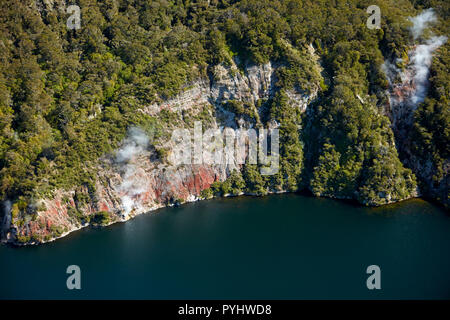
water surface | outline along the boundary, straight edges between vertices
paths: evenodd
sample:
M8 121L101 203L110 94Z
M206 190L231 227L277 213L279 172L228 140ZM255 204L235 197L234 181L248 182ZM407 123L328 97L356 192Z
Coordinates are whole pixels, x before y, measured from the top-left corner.
M166 208L136 218L127 222L100 229L84 229L54 242L36 247L14 248L0 245L0 298L55 298L196 299L348 299L413 299L450 298L450 216L442 209L422 200L413 200L379 208L365 208L339 201L288 194L258 198L246 197L219 199L188 204L175 208ZM81 290L67 290L65 270L69 264L81 267ZM374 264L381 267L381 290L368 290L366 286L366 267Z

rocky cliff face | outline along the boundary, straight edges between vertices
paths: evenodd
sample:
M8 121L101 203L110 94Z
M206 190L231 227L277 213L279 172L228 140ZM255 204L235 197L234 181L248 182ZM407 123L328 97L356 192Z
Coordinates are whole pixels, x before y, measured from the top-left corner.
M186 165L178 166L172 165L158 155L153 145L162 144L169 152L173 146L166 141L142 141L138 137L124 142L122 148L134 150L129 158L118 160L118 155L108 155L101 159L97 165L98 179L95 186L81 186L73 190L56 190L52 198L39 200L39 210L28 219L20 224L10 209L6 208L2 228L2 237L4 241L15 243L35 244L50 241L91 224L100 224L105 225L116 222L125 221L137 215L162 207L198 200L201 192L216 181L224 181L230 173L230 168L226 164L212 165ZM227 66L219 65L214 67L209 78L204 78L192 83L179 95L169 100L142 107L139 112L157 117L162 110L167 110L177 115L182 125L184 112L189 112L195 115L205 111L209 112L211 119L210 125L214 128L225 127L243 127L248 128L254 125L230 112L223 109L223 103L229 100L238 100L254 105L260 99L267 99L274 93L276 80L275 71L277 67L269 63L261 66L251 65L246 66L244 71L238 69L236 65ZM292 90L287 93L294 108L299 108L304 111L309 102L315 97L315 93L311 95Z

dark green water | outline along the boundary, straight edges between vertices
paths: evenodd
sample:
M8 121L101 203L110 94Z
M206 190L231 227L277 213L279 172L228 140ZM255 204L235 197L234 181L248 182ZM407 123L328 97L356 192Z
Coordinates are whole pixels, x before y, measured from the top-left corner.
M424 201L416 200L376 209L358 207L338 201L288 194L258 198L244 197L212 200L159 210L154 214L142 215L128 222L101 229L85 229L52 243L41 246L21 248L0 247L0 298L134 298L183 299L210 298L295 299L299 298L318 299L328 298L335 299L383 299L450 298L450 217L445 211ZM81 267L81 290L66 290L66 267L73 264ZM381 290L368 290L366 286L366 267L373 264L381 267Z

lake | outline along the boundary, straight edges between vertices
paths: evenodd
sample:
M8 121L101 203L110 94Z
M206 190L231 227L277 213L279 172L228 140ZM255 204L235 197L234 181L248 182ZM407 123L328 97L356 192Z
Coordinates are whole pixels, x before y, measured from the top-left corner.
M54 242L39 246L18 248L0 245L0 299L18 298L45 299L51 298L146 299L423 299L450 298L450 215L444 209L422 200L411 200L379 208L366 208L342 201L289 194L261 197L223 198L187 204L177 207L161 209L126 222L99 229L82 229ZM68 290L66 286L66 267L77 264L81 269L81 290ZM381 290L368 290L366 268L371 265L379 265L381 272Z

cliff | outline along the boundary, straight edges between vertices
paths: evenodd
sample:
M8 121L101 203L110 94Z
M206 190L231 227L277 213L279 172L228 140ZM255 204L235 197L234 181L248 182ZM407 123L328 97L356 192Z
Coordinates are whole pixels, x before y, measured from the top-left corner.
M71 232L90 225L99 226L127 220L137 215L163 207L200 200L202 191L210 187L215 181L225 181L234 167L227 164L173 165L156 151L161 148L169 155L172 151L173 145L168 139L172 130L181 126L189 128L186 114L194 118L197 114L206 113L208 125L213 128L225 127L236 128L250 128L257 125L257 120L251 120L224 109L224 103L230 100L237 100L247 103L254 108L258 101L270 98L275 92L276 77L275 72L277 67L270 63L263 65L247 65L244 70L239 70L235 63L230 66L218 65L213 68L210 77L200 79L188 85L183 92L173 98L143 107L138 112L156 117L165 109L179 119L164 129L163 138L151 139L138 147L139 142L130 137L122 143L122 148L137 148L126 160L118 159L117 154L109 154L101 158L97 166L98 178L95 185L78 187L72 190L56 190L52 198L38 199L39 207L33 215L27 215L23 221L18 214L8 208L3 219L2 230L2 241L18 244L34 244L47 242L64 236ZM306 110L307 104L317 96L317 90L311 94L289 89L288 94L291 105L302 112Z
M132 4L121 1L84 1L75 12L67 12L67 1L13 0L0 4L3 14L0 24L0 148L1 239L10 243L31 244L50 241L82 227L108 225L160 207L216 196L309 190L315 195L354 200L364 205L375 206L403 200L422 194L448 203L449 178L448 133L448 45L444 36L432 36L446 33L445 26L430 9L416 18L409 17L416 9L385 11L386 21L399 21L399 26L391 29L391 22L376 30L364 28L368 14L363 7L348 3L338 9L318 3L295 9L288 3L261 0L175 4L162 1L150 6L146 1ZM204 129L280 129L266 140L279 141L279 150L270 149L270 158L279 159L279 170L269 176L262 174L263 164L174 164L169 160L177 156L178 143L171 139L176 131L180 140L191 140L200 122ZM424 31L432 21L436 26L426 34L412 37L407 33L408 19L413 22L412 29ZM433 74L429 76L433 53L441 45L442 53L433 55L437 60Z

